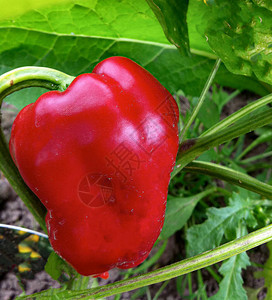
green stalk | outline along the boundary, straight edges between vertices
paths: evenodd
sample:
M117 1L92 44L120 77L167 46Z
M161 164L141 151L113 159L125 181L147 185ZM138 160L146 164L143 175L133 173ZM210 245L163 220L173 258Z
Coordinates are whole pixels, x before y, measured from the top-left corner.
M248 175L243 173L217 164L200 161L193 161L184 168L184 170L189 171L195 173L204 174L215 177L228 182L242 187L262 195L268 198L268 199L272 199L272 186L262 182Z
M169 283L169 279L168 281L165 281L159 289L153 298L153 300L157 300L162 292L168 284Z
M216 281L218 284L220 283L222 279L220 275L214 270L213 269L211 266L207 266L209 267L206 267L206 269L210 274Z
M219 67L221 62L221 60L219 57L216 61L212 71L209 76L205 85L202 91L197 104L194 108L192 114L187 122L183 128L180 135L182 140L182 141L186 139L187 132L192 123L195 119L205 99L207 93L211 85Z
M46 88L50 90L55 90L64 91L70 84L74 78L64 73L50 68L38 67L21 67L23 68L18 68L4 74L0 76L0 104L2 104L3 99L10 94L16 91L24 88L33 87L41 87Z
M219 145L242 135L252 131L258 128L266 125L272 122L272 108L271 108L263 112L260 112L250 119L244 118L235 124L218 132L202 137L196 139L186 140L185 142L181 143L177 157L176 167L172 173L172 178L185 167L188 163L192 161L201 154L205 151L211 148Z
M59 71L47 68L37 67L23 67L11 71L0 76L0 106L2 103L4 98L10 94L21 89L31 87L42 87L51 90L55 90L64 91L72 81L75 78ZM24 182L10 155L7 143L3 134L2 128L0 131L0 168L4 175L10 183L18 195L32 214L43 230L47 232L45 221L46 209L37 197L28 187ZM0 115L0 123L1 121L1 113Z
M202 275L201 270L197 270L198 286L197 299L200 299L207 300L208 298L206 293L205 284L204 284ZM200 298L201 297L203 298Z
M262 159L269 157L271 157L272 155L272 151L271 151L257 155L251 157L243 160L239 162L242 164L246 164L251 163L257 160Z
M114 295L126 292L174 278L214 264L246 251L272 240L272 225L270 225L261 229L240 238L198 255L148 273L129 279L124 280L103 286L87 290L75 291L64 291L56 290L56 295L61 299L82 299L86 297L93 299L97 299ZM46 295L46 291L30 295L33 297ZM24 296L19 299L26 299L30 296Z
M272 94L270 94L266 96L247 105L242 108L236 112L227 117L213 126L203 133L202 133L200 137L203 137L212 134L216 133L229 126L240 119L246 116L260 108L272 102Z

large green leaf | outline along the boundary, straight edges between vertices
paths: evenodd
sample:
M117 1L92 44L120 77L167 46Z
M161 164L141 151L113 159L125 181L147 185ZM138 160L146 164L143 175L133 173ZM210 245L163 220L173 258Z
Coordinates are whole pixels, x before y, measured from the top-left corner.
M68 2L71 0L45 0L47 1L41 0L13 0L11 4L8 0L0 0L0 5L1 9L0 20L3 20L7 18L12 18L18 15L20 15L32 9L35 9L48 6L51 4L51 5L55 5L58 3Z
M162 29L152 11L144 0L137 1L127 0L118 1L100 0L96 1L92 0L86 1L74 0L73 3L45 8L29 12L22 16L5 22L0 22L0 72L3 73L17 67L28 65L35 65L52 67L73 75L90 72L96 63L109 56L120 55L129 57L148 69L164 85L172 92L182 88L186 93L199 94L213 64L211 60L204 57L196 56L189 58L180 56L175 46L171 45L165 37ZM16 103L18 99L21 107L35 100L30 94L26 99L22 97L9 97L9 102ZM22 104L21 99L25 99Z
M64 4L59 4L30 11L18 17L0 22L0 74L18 67L29 65L35 65L55 68L75 76L92 70L95 64L107 57L117 55L125 56L132 59L140 64L148 70L172 93L180 89L186 93L195 96L199 95L214 63L213 59L203 56L195 55L191 57L181 56L178 50L168 42L160 25L152 11L144 0L135 1L129 0L74 0ZM234 87L247 88L261 94L267 94L267 89L262 87L257 81L240 76L232 79L232 75L221 66L218 76L218 81ZM7 100L21 108L27 104L36 100L37 92L22 92L9 96Z

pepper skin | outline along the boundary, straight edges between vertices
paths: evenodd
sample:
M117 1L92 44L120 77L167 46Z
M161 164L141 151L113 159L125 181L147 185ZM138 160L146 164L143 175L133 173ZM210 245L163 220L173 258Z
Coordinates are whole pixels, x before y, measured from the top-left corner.
M134 62L124 57L111 57L99 63L91 73L78 76L64 92L52 91L43 94L36 102L25 107L18 115L13 125L9 147L12 157L26 183L39 198L47 209L46 223L51 244L54 250L82 275L97 275L116 267L124 269L136 266L146 259L163 226L170 173L173 169L178 148L178 107L172 96L151 74Z

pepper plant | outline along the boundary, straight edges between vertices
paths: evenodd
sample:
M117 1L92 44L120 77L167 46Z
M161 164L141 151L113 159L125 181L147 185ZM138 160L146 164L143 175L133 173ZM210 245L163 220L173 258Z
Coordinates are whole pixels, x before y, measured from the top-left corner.
M265 182L269 175L270 163L253 166L253 160L271 156L271 149L258 157L244 158L257 145L271 140L272 103L271 88L272 80L270 52L271 22L272 8L268 1L237 1L233 3L226 0L202 1L142 1L74 1L63 0L53 5L33 2L29 7L19 7L16 15L7 7L0 19L1 53L0 102L4 100L22 108L35 101L38 96L48 90L58 91L41 96L36 107L46 98L50 100L50 108L53 115L58 105L54 101L61 95L67 95L74 78L84 73L90 73L95 65L108 57L119 56L130 58L148 71L175 96L180 107L179 98L182 94L190 99L191 109L179 118L179 148L171 178L164 226L157 242L162 242L181 230L185 230L187 258L170 265L133 277L133 269L126 273L124 280L107 285L89 288L89 280L82 277L68 264L52 252L45 269L57 280L64 272L69 278L60 289L44 291L33 296L40 298L54 295L60 299L82 299L107 297L169 280L224 261L220 268L219 291L213 298L246 299L247 295L242 286L241 270L250 265L246 251L272 240L271 209L272 188L270 182ZM19 148L27 138L29 127L23 128L23 123L16 121L15 133L11 142L12 161L6 141L2 132L0 142L0 168L46 234L45 213L48 217L47 228L53 218L47 203L56 190L32 183L44 174L37 172L30 181L29 174L38 166L31 165L31 144L23 156ZM157 199L164 196L160 189L165 190L166 178L160 182L158 178L169 175L171 164L171 156L176 156L174 146L177 136L167 131L160 139L161 144L167 136L171 145L164 144L164 152L157 151L156 167L150 163L143 183L130 191L138 194L143 184L149 185ZM247 89L258 94L260 98L245 105L239 110L223 119L219 119L224 104L222 99L217 99L209 92L213 83L241 90ZM134 91L139 99L146 93L159 101L148 113L158 112L162 117L160 98L173 98L158 84L148 80L149 76L140 78L148 87ZM123 91L138 75L136 68L128 76L124 67L117 78ZM156 131L150 131L147 136L155 141L148 149L145 134L143 138L144 151L151 152L158 146ZM154 235L146 235L147 252L142 251L141 258L146 258L159 232ZM39 107L43 118L37 120L31 115L34 127L49 120L42 103ZM242 140L244 135L253 132L258 136L250 146L245 147ZM207 215L198 223L195 212L199 204L203 206ZM101 176L105 179L104 186L110 188L112 183L96 170L88 180ZM136 104L125 110L124 121L134 108L140 112L148 108L139 108ZM131 206L131 214L136 208L141 216L145 215L148 205L141 207ZM95 272L102 273L117 265L110 260L107 267L98 268ZM107 130L111 127L110 114L104 114L103 121ZM190 174L199 183L194 186L186 182L186 174ZM150 217L147 228L138 228L147 232L157 220ZM34 135L33 154L39 145L38 135ZM222 189L210 177L219 179L226 183ZM263 171L259 179L248 174L252 171ZM53 219L62 222L61 206ZM147 115L136 122L139 128L148 120ZM59 184L48 176L46 180L58 189ZM19 117L29 112L34 106L30 105L20 113ZM73 225L63 234L64 240L69 238ZM211 199L215 206L209 208L203 199ZM58 154L55 150L46 160L55 160ZM63 116L68 116L71 106L62 109ZM56 130L60 130L65 122L65 118L55 126ZM80 249L85 245L83 236L76 246ZM221 207L214 201L223 198L225 206ZM97 255L103 256L106 245L102 245ZM106 73L105 81L111 84L112 78ZM49 232L51 241L54 246L54 232ZM80 236L80 228L76 227L74 235ZM79 257L81 265L86 263L85 257ZM20 137L16 142L16 132L21 131ZM84 177L82 183L80 192L84 191ZM76 223L78 213L71 217ZM125 258L134 262L136 256ZM15 162L27 183L22 179ZM105 152L102 148L101 154L105 160ZM188 189L194 190L196 194L188 193ZM57 252L70 262L61 251ZM235 275L230 274L229 269L234 270ZM164 243L158 254L165 249ZM150 258L145 264L152 265ZM37 190L45 187L47 192ZM20 168L22 161L26 168ZM61 168L56 165L56 173ZM92 95L91 87L87 94ZM50 141L52 135L45 138ZM99 154L93 158L99 160ZM203 208L197 210L203 214ZM64 186L69 190L69 183ZM116 252L121 253L116 245ZM45 158L40 155L41 162Z

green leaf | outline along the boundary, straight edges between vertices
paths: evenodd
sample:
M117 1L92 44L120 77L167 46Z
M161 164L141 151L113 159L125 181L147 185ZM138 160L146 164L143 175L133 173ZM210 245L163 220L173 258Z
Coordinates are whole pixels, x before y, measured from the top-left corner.
M224 236L229 240L236 238L236 232L238 224L242 220L248 221L252 227L253 222L257 223L254 218L251 214L251 210L252 206L249 199L244 199L239 196L239 194L234 193L232 198L230 198L230 202L228 207L220 208L219 209L212 207L207 210L207 215L208 219L203 223L199 225L195 225L189 228L187 232L187 239L188 243L187 248L187 256L193 256L213 248L219 246Z
M272 35L271 31L272 21L272 8L269 4L270 0L258 1L250 1L238 0L234 2L226 0L217 0L213 1L209 1L207 13L205 15L209 20L205 32L209 45L222 60L228 69L233 73L255 77L256 76L259 80L272 84L272 71L271 67L272 45ZM205 4L201 5L204 9Z
M15 68L28 65L51 67L75 76L92 71L93 67L100 61L108 57L118 55L127 57L137 62L149 71L172 93L182 89L186 95L200 96L199 95L214 63L213 58L196 55L191 57L181 56L178 50L168 42L160 25L152 11L144 0L135 1L131 0L74 0L73 2L40 8L28 12L21 16L0 22L0 74ZM266 94L269 90L255 80L241 76L234 77L222 66L217 74L218 78L217 82L225 83L230 86L247 88L261 94ZM22 91L21 95L14 94L7 97L8 102L17 105L21 108L37 99L37 90L33 96L32 90L25 95ZM43 93L39 89L38 93Z
M219 109L215 102L210 98L206 98L201 107L198 113L197 117L203 124L206 129L207 129L214 125L218 122L220 121L220 114Z
M199 201L208 195L216 190L215 188L211 188L211 189L200 193L190 197L176 197L170 196L168 197L164 225L161 234L159 238L166 239L182 228L186 223L191 216L195 207Z
M265 280L265 285L264 285L267 289L266 300L272 299L272 242L268 242L267 245L267 246L269 250L269 257L264 265L264 267L262 271L258 271L254 273L255 278L264 278Z
M52 251L49 257L45 266L45 270L54 280L58 280L64 271L69 276L76 274L77 274L76 271L61 258L53 251Z
M75 271L70 265L61 258L53 251L52 251L45 266L45 271L55 280L59 280L62 284L60 289L50 289L41 294L47 296L56 296L61 297L57 299L66 299L67 295L65 290L68 286L69 291L73 290L76 291L85 289L89 287L94 278L86 276L82 276ZM70 277L68 282L67 276L61 277L64 273Z
M265 83L260 82L253 77L248 77L235 74L228 71L226 67L222 64L221 64L220 68L215 78L215 82L223 86L226 86L241 90L248 90L253 92L262 96L266 95L272 92L272 88L271 85L263 84Z
M198 157L197 158L196 160L201 161L209 162L213 161L217 161L218 157L218 154L214 149L210 149L204 152Z
M45 270L54 280L58 280L62 273L62 270L61 265L63 264L63 260L53 251L52 251L45 266Z
M118 1L100 0L85 1L75 0L73 4L58 5L29 12L19 18L4 22L0 22L0 72L3 73L17 67L28 65L34 65L51 67L76 76L82 73L91 72L94 66L103 59L115 55L125 56L134 60L151 72L158 80L172 92L181 88L188 94L199 94L213 64L212 60L198 56L190 58L181 56L176 48L167 41L161 28L152 11L144 0L135 1L129 0ZM7 99L11 103L16 104L19 97L21 108L22 97L11 96ZM35 96L25 98L25 105L36 100Z
M189 55L189 46L188 31L187 26L186 17L188 6L188 0L184 0L180 2L173 0L146 0L149 5L153 11L160 23L168 40L178 48L180 52L184 55Z
M216 33L218 29L214 22L220 15L224 20L225 16L222 12L218 14L219 12L211 13L211 7L203 1L194 0L189 2L187 17L188 29L191 52L196 53L203 56L210 57L215 54L214 49L210 44L210 37L207 35L206 30L208 27L213 28ZM263 95L261 90L267 88L271 91L271 87L265 87L261 84L256 82L255 75L251 78L246 78L248 77L232 74L230 75L226 68L221 65L218 73L215 79L216 82L225 86L230 86L237 89L248 89L254 91L258 94ZM220 39L216 39L219 46L224 47L224 45ZM225 59L217 52L216 53L222 60L225 64ZM207 2L216 5L216 1L205 1ZM237 74L247 75L240 72L241 73L234 72ZM233 4L233 2L229 2L229 6ZM231 54L233 60L235 55ZM218 10L220 10L220 6L218 6ZM234 70L230 69L231 73ZM250 82L246 83L249 79Z
M210 17L208 16L209 8L203 1L191 0L189 4L187 16L188 30L191 50L194 52L198 52L201 55L205 56L214 55L213 51L208 43L207 38L204 31L210 21Z
M242 253L227 260L220 266L219 272L224 276L222 280L219 285L219 291L210 299L215 300L226 300L230 299L237 300L247 300L247 295L245 289L243 288L242 269L244 269L251 264L248 256L246 253ZM236 228L236 239L247 234L247 230L246 225L242 220Z
M222 86L218 87L216 86L218 85L213 85L212 95L212 99L216 105L217 105L220 113L221 113L224 106L231 100L235 97L240 94L240 91L238 90L235 91L230 94L224 90Z
M219 292L210 298L212 300L247 300L247 296L246 292L243 287L243 280L241 275L241 271L250 265L249 257L246 253L242 253L227 260L221 265L219 271L224 277L219 286Z
M37 9L46 6L52 5L56 5L57 3L70 2L72 1L70 0L45 0L47 1L41 0L23 0L25 1L17 0L13 0L12 5L7 1L5 0L0 0L0 5L1 9L0 20L3 20L7 18L12 18L18 15L20 15L32 9Z

